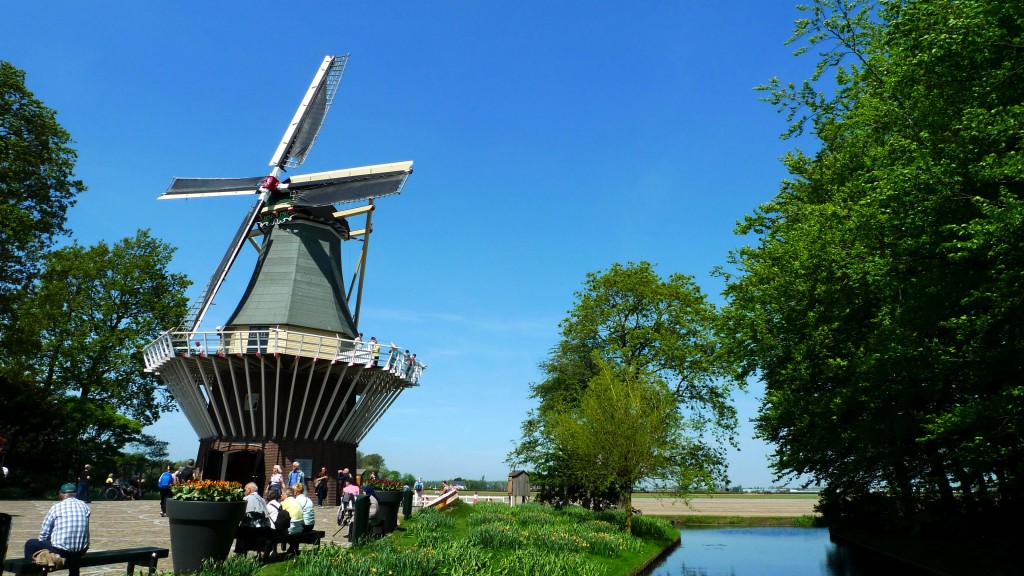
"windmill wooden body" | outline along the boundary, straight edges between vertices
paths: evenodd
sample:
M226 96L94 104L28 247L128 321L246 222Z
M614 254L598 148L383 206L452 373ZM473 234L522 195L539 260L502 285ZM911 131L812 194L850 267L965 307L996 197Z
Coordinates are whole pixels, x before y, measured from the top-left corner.
M356 447L403 390L418 384L424 366L395 346L376 347L357 338L363 286L375 198L400 193L412 169L409 161L311 174L278 180L282 172L304 161L332 102L347 61L347 56L326 56L270 163L270 176L217 179L175 178L160 199L250 194L258 196L212 276L180 326L161 335L143 350L147 370L159 373L199 437L198 466L204 478L255 481L264 488L275 464L287 471L293 461L299 461L309 480L322 466L332 472L345 467L355 470ZM245 293L224 326L214 331L199 331L200 323L239 253L247 242L258 248L259 257ZM355 239L363 241L357 266L346 288L341 256L343 242ZM347 210L337 210L335 203L361 203ZM353 231L350 221L362 218L364 227ZM336 483L330 481L332 502Z

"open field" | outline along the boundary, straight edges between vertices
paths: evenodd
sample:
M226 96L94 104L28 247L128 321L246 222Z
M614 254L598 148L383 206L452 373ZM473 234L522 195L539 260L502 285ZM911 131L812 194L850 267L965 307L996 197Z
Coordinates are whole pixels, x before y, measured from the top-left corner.
M704 516L761 517L797 517L815 514L814 507L818 502L818 496L814 494L783 494L779 495L739 494L727 494L711 496L696 496L691 498L688 504L682 501L639 494L634 494L633 499L633 507L648 515L680 517L696 515Z

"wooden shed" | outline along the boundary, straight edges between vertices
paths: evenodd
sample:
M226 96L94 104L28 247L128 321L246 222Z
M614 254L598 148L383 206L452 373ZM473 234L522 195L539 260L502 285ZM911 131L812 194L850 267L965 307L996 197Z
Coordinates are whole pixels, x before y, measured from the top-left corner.
M507 490L511 506L524 503L528 500L530 493L530 485L528 473L524 470L511 471L508 477L508 486Z

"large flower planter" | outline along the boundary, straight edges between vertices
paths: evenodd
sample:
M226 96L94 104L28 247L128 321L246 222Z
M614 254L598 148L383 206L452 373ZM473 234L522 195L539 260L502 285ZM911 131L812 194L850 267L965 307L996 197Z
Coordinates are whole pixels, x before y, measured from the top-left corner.
M382 527L384 535L394 531L397 525L398 514L401 503L403 491L377 491L376 494L379 506L379 514L383 522Z
M225 560L230 550L239 523L244 514L246 506L245 501L229 502L215 502L167 500L167 516L170 522L171 554L175 573L200 572L204 559Z

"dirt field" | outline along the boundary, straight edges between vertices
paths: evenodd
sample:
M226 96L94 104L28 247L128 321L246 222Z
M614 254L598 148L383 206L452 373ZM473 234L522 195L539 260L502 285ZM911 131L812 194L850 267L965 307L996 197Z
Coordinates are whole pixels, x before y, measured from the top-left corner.
M686 516L693 515L751 517L796 517L814 514L814 507L818 501L817 497L812 495L720 495L712 497L701 496L692 498L688 506L685 502L664 498L658 498L636 495L633 499L633 507L639 509L643 514L662 516Z

